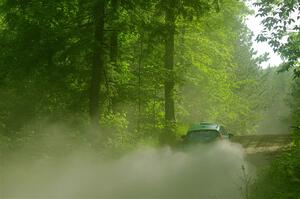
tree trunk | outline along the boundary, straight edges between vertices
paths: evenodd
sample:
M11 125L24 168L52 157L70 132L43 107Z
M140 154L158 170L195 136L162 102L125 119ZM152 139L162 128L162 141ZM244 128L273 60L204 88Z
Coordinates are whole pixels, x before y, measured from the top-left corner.
M175 20L174 11L171 7L166 10L165 20L166 26L165 47L165 68L166 72L165 83L165 115L166 129L166 133L169 140L171 135L172 137L173 135L175 120L174 95L174 89L175 85L174 78L174 46L175 24Z
M101 84L103 83L104 61L104 50L103 46L104 38L104 15L105 7L104 0L98 0L95 5L94 26L95 30L94 31L94 40L95 38L94 45L93 59L92 68L92 76L90 86L89 112L90 114L91 122L95 127L99 127L100 109L100 96L100 92Z
M110 61L111 61L113 65L115 65L117 64L118 52L118 27L117 25L119 16L118 15L119 4L119 0L113 0L111 1L112 11L111 15L112 17L112 29L113 29L111 33L110 40Z
M120 71L120 69L118 67L118 49L119 47L118 42L119 30L118 24L119 16L118 12L119 8L120 0L111 0L111 14L112 18L111 25L112 31L110 37L110 55L109 53L110 58L110 62L114 70L115 71L119 73ZM114 107L116 104L117 99L116 101L117 96L109 96L109 100L108 98L109 103L109 107L110 111L114 111Z
M142 67L143 51L143 36L141 33L140 38L140 52L138 64L138 113L137 126L137 130L139 134L141 130L141 110L142 104L141 100L142 98L141 92L142 82L141 75L142 77L141 71Z

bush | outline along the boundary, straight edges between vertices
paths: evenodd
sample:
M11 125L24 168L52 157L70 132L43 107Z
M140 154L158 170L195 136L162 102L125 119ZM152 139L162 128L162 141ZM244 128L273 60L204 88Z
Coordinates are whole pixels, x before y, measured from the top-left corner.
M256 199L300 199L300 147L294 144L272 163L270 167L263 171L261 173L258 177L252 188L252 193L251 198Z

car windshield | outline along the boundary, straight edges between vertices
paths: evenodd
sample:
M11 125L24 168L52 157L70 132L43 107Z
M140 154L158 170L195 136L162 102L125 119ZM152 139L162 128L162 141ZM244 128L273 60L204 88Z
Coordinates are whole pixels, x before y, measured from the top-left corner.
M218 133L219 134L217 131L213 130L200 130L198 131L193 131L188 133L187 138L190 139L204 139L208 138L212 139L218 137Z

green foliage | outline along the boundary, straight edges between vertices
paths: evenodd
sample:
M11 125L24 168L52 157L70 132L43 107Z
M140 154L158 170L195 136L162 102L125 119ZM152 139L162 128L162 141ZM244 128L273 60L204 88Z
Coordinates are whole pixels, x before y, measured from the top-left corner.
M225 124L234 133L253 133L265 102L260 95L263 85L263 71L258 67L262 60L253 58L255 53L251 48L251 35L245 26L244 19L249 11L244 3L233 0L215 1L174 1L174 6L167 1L102 1L105 12L103 35L104 41L99 43L95 37L95 6L97 1L84 2L80 0L60 1L31 0L26 2L16 1L1 1L0 40L2 46L0 53L0 134L13 142L23 140L25 144L32 135L42 134L43 130L23 130L33 123L47 126L44 120L50 123L64 123L68 126L78 126L83 129L71 134L85 140L92 145L96 143L111 148L126 150L143 143L157 145L164 132L165 126L165 100L164 86L167 79L172 78L174 82L174 97L177 128L172 133L173 139L179 139L185 128L190 123L210 120ZM98 75L101 76L99 92L100 98L98 105L101 113L98 118L101 128L97 130L89 130L90 120L88 115L91 96L91 77L95 59L103 58L103 67ZM174 38L174 69L169 71L164 67L165 51L165 39L167 35L164 13L171 10L176 14ZM102 46L103 51L101 56L94 51Z
M182 111L182 120L188 123L192 123L196 121L216 121L222 123L228 127L232 133L241 134L250 133L254 133L261 113L264 100L261 94L263 87L261 83L263 80L262 71L259 67L259 60L253 58L253 53L251 49L251 36L242 22L243 18L235 18L236 15L242 16L247 10L243 4L227 1L226 7L217 14L204 18L199 22L194 22L189 25L183 24L186 33L184 38L185 48L179 60L184 63L178 65L186 64L187 66L184 73L182 91Z
M261 0L254 4L259 7L259 12L258 16L265 18L262 22L264 26L264 30L262 32L257 38L258 41L267 41L273 47L274 51L279 53L283 57L285 58L284 63L282 66L281 71L285 71L293 68L295 76L300 76L299 68L300 46L300 33L299 18L300 20L299 9L300 5L299 1L287 0L277 1Z
M290 132L290 126L294 123L293 118L291 114L294 108L289 105L291 96L291 89L293 81L293 76L292 72L282 73L278 73L278 67L270 68L265 69L264 74L264 89L262 95L266 103L262 107L264 111L261 119L259 123L260 126L258 130L267 134L282 134Z
M272 106L279 108L283 104L273 103L273 99L284 100L289 79L281 76L277 78L273 69L262 70L259 65L266 57L254 58L256 54L252 48L252 37L244 22L249 11L244 3L236 0L154 0L146 1L100 0L85 1L81 0L1 0L0 5L0 148L1 166L11 159L24 159L28 161L40 159L63 158L77 150L95 153L112 153L118 155L138 147L147 145L156 146L163 144L175 144L186 131L190 123L210 121L224 124L231 133L240 134L255 133L260 120ZM262 41L266 40L287 60L282 69L294 68L294 73L299 77L299 27L291 16L300 3L291 0L279 1L263 0L256 4L260 7L260 16L266 16L264 23L266 30L273 30L270 36L265 32L257 39ZM256 198L264 198L263 191L271 198L296 198L299 194L296 189L299 185L299 147L292 146L257 182ZM290 103L293 110L292 117L296 124L300 124L300 99L299 80L294 83ZM175 114L167 118L165 104L171 104ZM287 43L279 42L288 34ZM167 99L166 85L170 81ZM97 109L94 119L90 114ZM285 91L282 93L274 92L274 89ZM172 131L166 131L165 127L172 127ZM169 126L167 119L173 120ZM93 125L94 120L100 127Z
M299 145L293 145L286 151L277 159L273 162L271 166L260 175L258 179L254 184L251 198L260 199L286 199L284 198L291 199L298 199L300 196L300 192L299 188L300 184L300 163L299 165L300 157L300 150Z
M294 125L299 125L300 123L300 106L299 102L300 98L300 93L299 86L300 82L297 78L293 83L292 85L292 89L290 98L289 102L292 109L292 112L291 117L293 121Z

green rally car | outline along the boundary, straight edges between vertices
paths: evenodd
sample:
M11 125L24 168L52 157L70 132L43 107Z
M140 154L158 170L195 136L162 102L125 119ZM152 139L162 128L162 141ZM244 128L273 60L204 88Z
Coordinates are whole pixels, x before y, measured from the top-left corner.
M193 124L188 130L187 134L182 137L183 138L183 142L184 144L197 143L207 143L222 139L230 139L233 135L227 132L227 131L221 124L203 122L201 123Z

